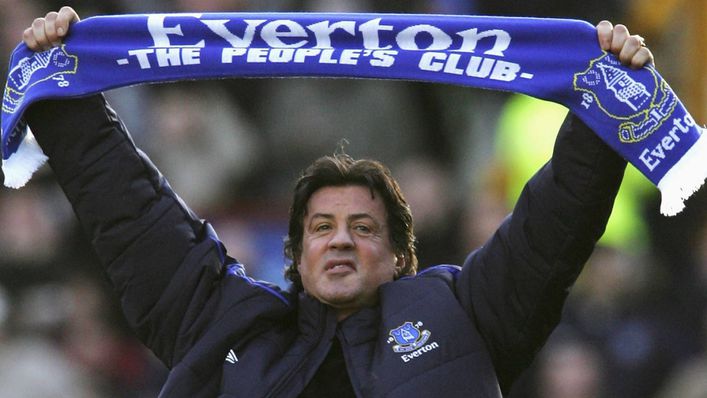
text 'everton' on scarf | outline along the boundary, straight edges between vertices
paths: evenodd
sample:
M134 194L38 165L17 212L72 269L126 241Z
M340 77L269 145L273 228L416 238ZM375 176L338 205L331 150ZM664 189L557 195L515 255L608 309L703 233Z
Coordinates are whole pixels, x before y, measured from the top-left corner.
M563 104L590 126L602 139L656 184L662 193L661 214L672 215L682 211L685 200L701 186L707 176L707 141L701 128L652 65L632 71L598 46L595 28L584 21L553 19L425 15L296 13L199 13L98 16L77 23L63 45L37 54L21 44L12 55L2 109L2 155L6 186L20 188L46 159L22 119L23 110L39 99L82 96L128 85L195 79L255 77L305 77L310 76L397 79L435 82L522 93Z

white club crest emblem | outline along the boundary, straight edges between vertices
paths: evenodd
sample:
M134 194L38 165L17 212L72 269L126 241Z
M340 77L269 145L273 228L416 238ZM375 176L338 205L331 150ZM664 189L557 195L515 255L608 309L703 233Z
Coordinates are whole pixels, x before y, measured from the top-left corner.
M390 330L389 335L388 343L396 342L396 343L392 348L395 353L404 353L413 351L423 346L428 340L431 334L428 330L420 330L422 322L413 323L408 321L402 325L394 329Z

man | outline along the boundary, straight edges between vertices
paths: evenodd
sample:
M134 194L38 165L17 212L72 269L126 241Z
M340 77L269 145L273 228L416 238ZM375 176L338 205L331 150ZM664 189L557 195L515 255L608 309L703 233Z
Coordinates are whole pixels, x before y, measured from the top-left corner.
M144 154L136 149L122 124L100 95L81 99L43 101L32 106L25 115L120 296L127 319L143 342L171 369L161 397L325 397L500 397L529 363L558 322L565 297L605 227L626 163L577 119L569 115L559 135L552 160L528 183L513 213L485 246L469 255L462 268L453 266L430 267L417 275L411 212L390 172L378 162L354 159L342 154L321 158L306 170L296 185L285 251L292 261L287 273L295 285L290 292L246 277L244 267L228 255L209 224L197 218L178 198ZM638 68L653 60L638 36L631 36L624 26L601 22L597 27L601 47L618 55L624 63ZM70 7L36 20L24 33L24 42L35 51L58 45L78 16Z

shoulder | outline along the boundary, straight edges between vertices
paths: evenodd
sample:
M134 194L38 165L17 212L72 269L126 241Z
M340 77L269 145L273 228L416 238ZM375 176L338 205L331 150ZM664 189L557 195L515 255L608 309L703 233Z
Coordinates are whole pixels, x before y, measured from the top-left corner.
M382 285L379 290L381 311L384 318L387 318L411 311L418 313L426 308L432 312L446 310L459 305L456 296L456 280L461 268L454 265L438 265L426 268L415 275L402 277L392 282Z
M443 264L429 267L422 270L415 275L402 277L397 281L403 283L411 283L415 284L416 282L427 281L434 279L441 280L451 284L453 283L457 276L461 271L461 267L456 265Z
M454 276L461 271L461 267L457 265L445 264L437 265L425 268L412 277L414 278L429 277L437 277L450 275Z

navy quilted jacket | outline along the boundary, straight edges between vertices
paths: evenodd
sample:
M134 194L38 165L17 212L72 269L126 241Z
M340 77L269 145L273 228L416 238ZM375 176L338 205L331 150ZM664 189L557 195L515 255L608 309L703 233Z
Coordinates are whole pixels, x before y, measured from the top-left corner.
M111 279L128 320L141 340L171 369L161 397L298 397L326 356L335 335L340 340L349 378L358 397L500 397L529 363L559 321L563 301L604 228L626 165L578 120L570 116L564 124L551 161L527 184L514 211L485 246L470 254L462 267L438 266L381 286L379 306L362 310L338 324L331 309L304 294L295 294L247 277L243 266L229 256L209 224L193 215L143 153L137 150L120 121L100 95L82 99L40 102L29 109L26 116L57 177Z

